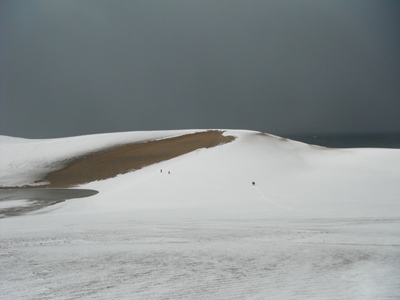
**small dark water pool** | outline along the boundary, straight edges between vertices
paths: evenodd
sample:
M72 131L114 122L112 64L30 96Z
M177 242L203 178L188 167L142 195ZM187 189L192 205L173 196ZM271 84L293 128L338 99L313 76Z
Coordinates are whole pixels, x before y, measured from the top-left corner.
M20 215L40 209L69 199L89 197L99 193L95 190L85 189L54 189L46 188L44 189L36 188L34 189L0 189L0 218Z

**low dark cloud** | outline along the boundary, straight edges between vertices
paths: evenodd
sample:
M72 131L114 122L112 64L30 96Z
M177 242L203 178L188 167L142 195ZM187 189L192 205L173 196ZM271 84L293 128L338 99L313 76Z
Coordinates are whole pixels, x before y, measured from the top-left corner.
M116 131L194 128L236 128L257 130L282 135L301 133L329 133L400 131L400 3L396 1L363 0L359 1L124 1L13 1L1 2L1 51L0 134L28 137L52 137Z

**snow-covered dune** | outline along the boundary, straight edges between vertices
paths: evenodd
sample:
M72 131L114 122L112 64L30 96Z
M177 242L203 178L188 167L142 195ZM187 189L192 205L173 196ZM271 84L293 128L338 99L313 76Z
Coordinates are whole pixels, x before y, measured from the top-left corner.
M400 149L332 149L310 145L252 131L225 130L218 133L222 136L231 138L208 147L195 146L183 154L160 160L120 175L81 183L75 187L95 190L100 193L90 197L70 200L47 207L30 214L0 220L1 239L0 260L6 291L6 299L51 297L58 298L176 298L339 299L385 299L400 297ZM206 132L201 130L182 131L128 132L45 140L30 140L7 137L0 137L0 185L4 187L30 184L74 162L78 172L91 172L82 162L90 156L94 160L99 153L128 144L146 142L158 149L167 143L150 144L160 140L172 142L173 138ZM77 270L81 276L80 281L73 276ZM168 144L168 153L177 149Z
M89 211L166 210L187 209L204 210L208 213L234 213L235 217L244 215L247 211L262 215L299 215L344 217L349 216L355 217L390 215L397 216L400 211L400 203L397 199L400 191L400 151L391 149L331 149L309 145L257 132L245 131L225 131L222 135L236 137L234 141L208 149L200 148L186 154L152 164L140 170L135 170L119 176L79 185L83 188L94 189L100 192L97 196L77 201L69 201L55 210L59 212L74 211L74 213L85 213ZM164 139L194 133L186 131L169 131L165 132L139 132L96 135L49 140L34 141L2 137L1 150L2 186L9 186L32 183L49 172L56 170L62 163L89 153L130 143ZM92 166L86 165L77 172L100 173ZM146 150L141 153L141 158L152 155ZM122 159L120 152L115 159ZM101 164L98 158L94 164ZM166 147L162 144L156 147Z
M72 158L78 157L95 151L137 142L145 142L149 140L163 139L195 132L194 130L182 130L180 131L157 131L135 132L128 132L105 134L99 134L73 137L39 140L33 140L4 136L0 136L0 171L0 186L24 185L28 184L46 174L59 168L61 163Z

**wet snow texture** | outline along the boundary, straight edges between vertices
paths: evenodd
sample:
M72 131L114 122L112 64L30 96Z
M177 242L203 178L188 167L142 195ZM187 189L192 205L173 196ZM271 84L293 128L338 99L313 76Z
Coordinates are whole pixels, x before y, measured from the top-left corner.
M399 150L369 149L334 150L314 147L252 132L228 131L239 138L231 143L209 149L202 149L111 179L84 184L81 188L98 190L99 194L88 198L74 199L42 209L37 214L0 219L0 274L2 299L257 299L400 299L400 169L400 154ZM13 147L2 147L10 157L1 164L10 172L2 177L2 182L19 184L33 178L29 173L23 178L19 177L25 166L31 171L36 164L55 162L60 158L69 158L64 143L76 153L84 153L94 144L100 147L139 138L133 133L99 137L93 136L41 142L36 142L36 149L29 140L23 142L27 147L17 147L20 141L11 140ZM164 133L139 134L141 138L162 137ZM34 161L24 161L31 151ZM177 132L168 132L165 136L175 136Z
M127 218L120 222L105 220L102 226L90 224L83 226L68 225L68 220L63 218L64 226L47 230L38 229L31 217L27 217L26 222L33 222L32 230L16 238L12 225L7 235L2 236L0 251L0 263L2 267L2 299L107 299L111 298L136 299L241 299L245 298L260 299L397 299L400 295L399 275L400 263L400 238L393 242L393 235L400 224L398 220L282 220L218 220L204 222L188 221L154 221Z

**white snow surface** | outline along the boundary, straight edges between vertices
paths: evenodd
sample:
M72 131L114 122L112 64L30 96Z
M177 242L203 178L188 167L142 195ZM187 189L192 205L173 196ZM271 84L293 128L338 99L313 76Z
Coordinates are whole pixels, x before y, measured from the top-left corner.
M96 196L69 200L28 215L0 219L0 281L2 288L2 299L289 299L400 299L400 149L331 149L309 145L251 131L226 130L224 134L238 137L233 142L208 149L202 149L110 179L88 183L79 187L100 191ZM180 131L128 132L45 140L31 140L0 136L0 185L23 185L31 182L57 167L59 162L84 153L127 143L171 137L198 131Z
M10 200L0 201L0 209L8 208L29 206L31 201L22 199L17 199L19 200Z

